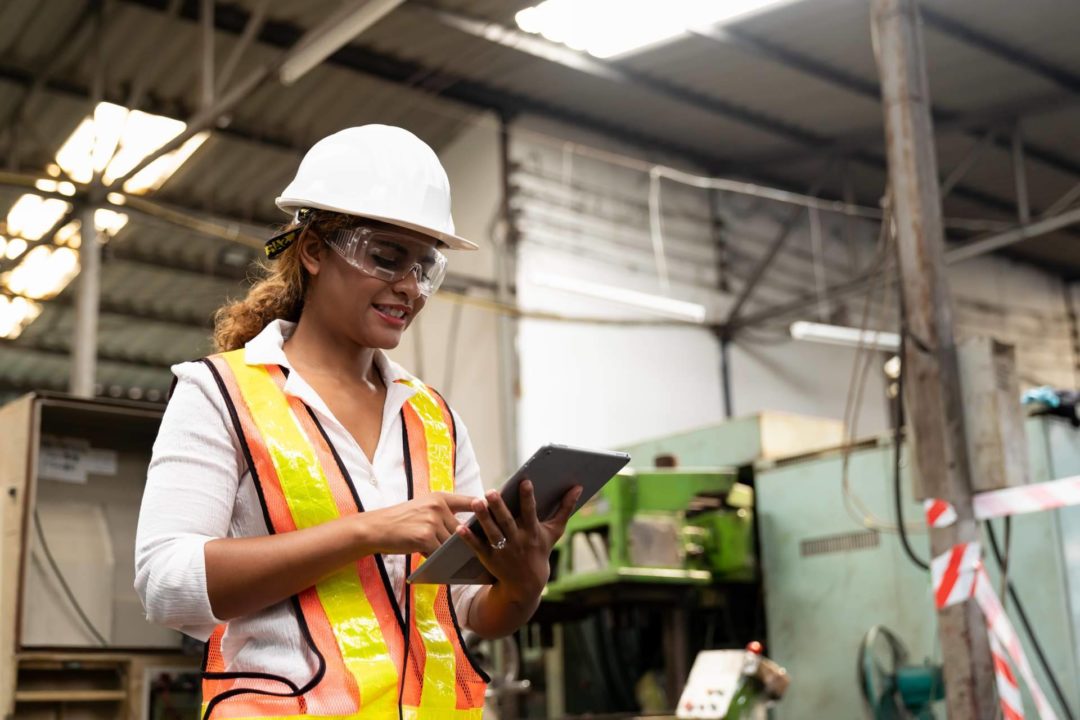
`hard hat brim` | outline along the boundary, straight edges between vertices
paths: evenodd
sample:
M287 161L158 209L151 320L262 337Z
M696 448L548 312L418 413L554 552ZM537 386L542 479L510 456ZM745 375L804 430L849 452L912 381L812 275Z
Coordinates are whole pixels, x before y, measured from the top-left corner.
M282 197L278 197L275 204L284 211L291 214L302 208L320 209L352 216L367 218L413 231L436 240L449 249L470 251L479 249L478 245L455 234L443 232L433 228L395 218L368 213L357 212L330 205Z

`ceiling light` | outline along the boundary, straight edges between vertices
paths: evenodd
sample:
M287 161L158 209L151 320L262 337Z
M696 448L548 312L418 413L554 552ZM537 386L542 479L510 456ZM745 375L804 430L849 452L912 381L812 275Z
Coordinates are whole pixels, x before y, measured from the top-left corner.
M54 243L61 246L68 245L75 247L79 247L71 241L78 239L81 226L80 220L73 220L58 229L54 236Z
M10 260L13 260L19 257L25 251L29 244L23 238L13 238L8 241L5 252L5 257Z
M105 208L100 208L95 211L94 219L97 231L105 233L111 237L116 235L128 223L128 215Z
M33 185L39 190L45 192L56 192L58 187L58 183L56 180L48 179L36 179Z
M50 176L55 177L59 177L62 172L60 166L54 163L51 163L46 166L46 171Z
M76 186L72 183L68 181L62 181L57 184L57 189L60 194L67 196L74 196L76 193Z
M545 0L537 5L520 11L514 16L519 28L600 58L610 58L641 50L678 37L694 27L708 27L730 22L793 0L618 0Z
M185 130L186 124L179 120L136 110L132 111L122 106L104 102L98 104L92 117L86 117L62 145L56 156L56 162L75 182L90 183L95 172L101 173L103 181L107 184L129 172L145 158ZM141 193L160 187L205 141L210 134L203 132L195 135L175 150L159 158L124 183L125 191Z
M897 380L900 376L902 366L902 362L899 355L893 355L884 365L884 371L887 377L892 380Z
M60 220L71 206L65 201L57 198L43 198L37 195L28 193L21 196L11 208L7 216L7 230L9 234L19 236L28 240L38 240Z
M812 341L827 344L849 347L862 347L885 351L895 351L899 349L900 343L899 334L869 330L864 331L857 328L800 321L792 324L790 328L791 335L794 339Z
M535 284L542 287L574 293L638 308L660 315L700 323L705 322L706 310L703 305L617 287L597 284L551 274L537 274L531 278Z
M39 245L26 254L15 269L7 275L7 287L13 292L25 297L37 300L51 298L63 290L79 270L78 253L69 248L63 247L56 248L45 245Z
M0 338L15 339L29 323L33 321L41 312L41 306L37 303L33 302L22 297L10 297L0 294Z
M123 189L126 193L143 194L148 191L157 189L183 165L210 136L208 130L192 136L177 149L157 159L124 182ZM119 176L124 173L112 173Z
M111 204L118 205L122 205L126 204L127 200L126 196L121 193L117 192L111 192L107 194L106 198Z

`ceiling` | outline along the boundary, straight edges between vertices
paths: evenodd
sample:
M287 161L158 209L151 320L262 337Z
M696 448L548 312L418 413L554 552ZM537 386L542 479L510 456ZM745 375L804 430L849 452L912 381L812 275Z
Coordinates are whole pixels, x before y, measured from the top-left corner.
M513 14L528 4L519 0L409 0L290 87L270 79L227 111L204 146L153 197L169 205L263 225L282 220L272 203L307 146L340 127L371 122L402 123L439 149L484 112L544 115L718 174L745 177L804 192L831 161L821 194L876 203L885 183L882 119L867 0L800 0L704 36L694 35L616 62L561 62L532 55L518 33L503 34L504 44L480 37L484 30L514 29ZM1032 218L1038 218L1080 182L1080 47L1075 41L1080 3L1061 0L923 0L925 39L941 175L970 164L944 202L948 216L1017 221L1014 139L1019 136ZM199 113L202 54L199 0L106 0L100 36L96 30L98 0L10 0L0 5L0 155L9 170L40 175L89 108L98 57L104 62L103 99L186 120ZM102 392L160 392L168 385L168 363L204 354L211 313L227 295L240 293L253 251L134 212L130 223L110 241L103 266L100 359ZM275 60L340 6L342 0L241 0L215 3L214 56L219 69L230 65L233 84ZM65 387L67 354L73 311L69 286L17 340L0 345L0 388ZM1008 254L1073 279L1080 275L1077 235L1067 229L1013 246ZM264 18L250 47L230 62L252 16ZM19 192L0 189L0 202L10 205Z

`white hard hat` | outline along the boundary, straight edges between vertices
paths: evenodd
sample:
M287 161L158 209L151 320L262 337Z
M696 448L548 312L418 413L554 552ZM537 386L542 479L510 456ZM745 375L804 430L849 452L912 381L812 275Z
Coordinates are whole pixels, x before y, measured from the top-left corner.
M475 250L477 245L456 235L451 212L450 188L446 173L434 151L414 134L402 128L376 124L345 129L320 140L304 156L293 180L276 200L277 207L291 214L303 208L321 209L373 219L412 230L435 239L452 249Z

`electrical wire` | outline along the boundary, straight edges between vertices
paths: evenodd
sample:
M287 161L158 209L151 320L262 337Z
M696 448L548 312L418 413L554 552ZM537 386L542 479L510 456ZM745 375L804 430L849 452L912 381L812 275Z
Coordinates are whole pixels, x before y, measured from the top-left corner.
M66 597L81 621L96 641L103 647L108 647L109 643L89 618L72 591L65 577L53 555L47 542L38 510L35 508L33 512L33 518L37 536L44 555L56 579L59 583Z
M1067 720L1075 720L1075 716L1066 700L1065 695L1038 639L1031 625L1028 615L1012 582L1007 583L1008 595L1012 601L1019 619L1029 639L1041 667L1049 682L1063 714ZM1003 555L999 547L994 529L990 523L986 521L985 525L992 552L999 567L1003 567L1005 562Z
M903 394L905 335L903 331L905 327L905 315L902 298L900 302L901 324L901 343L900 350L901 364L897 379L897 389L895 422L893 434L893 493L900 539L903 550L911 562L925 572L930 569L929 563L921 559L914 550L910 542L904 517L903 502L901 490L901 446L903 438L904 415Z
M851 378L849 384L844 414L844 444L842 448L841 487L845 509L855 522L864 527L880 532L899 532L899 527L890 521L882 519L860 498L851 485L850 470L850 456L855 444L860 409L868 375L877 352L867 347L864 339L868 333L871 306L873 302L872 293L868 292L863 306L859 327L860 331ZM894 244L891 217L891 206L886 199L885 212L879 235L877 258L872 262L885 264L886 274L889 268L887 262ZM882 297L879 307L878 327L882 323L889 309L890 285L887 274L881 285ZM922 525L905 526L906 533L925 531Z
M1011 547L1012 519L1009 515L1004 518L1004 546L1003 559L1000 564L1001 571L999 597L1002 598L1003 607L1005 606L1008 598L1007 591L1009 583L1009 578Z

